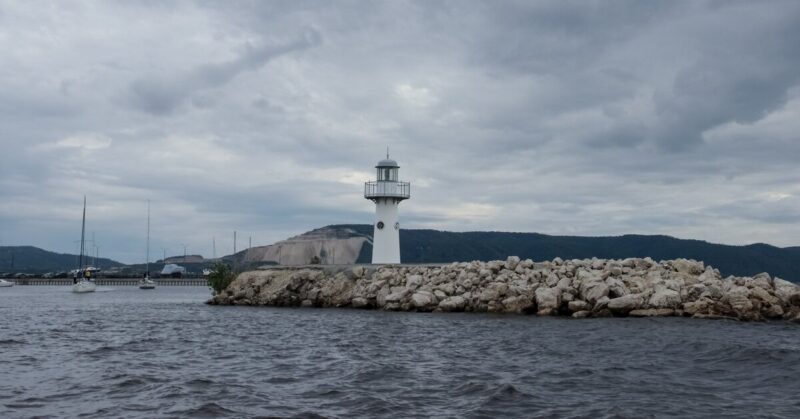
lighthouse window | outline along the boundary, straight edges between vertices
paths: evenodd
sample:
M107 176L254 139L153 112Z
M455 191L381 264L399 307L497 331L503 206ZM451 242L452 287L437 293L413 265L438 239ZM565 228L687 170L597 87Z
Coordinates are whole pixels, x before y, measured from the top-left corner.
M385 169L384 170L384 180L392 180L391 177L391 169L387 169L389 168Z
M382 230L384 227L384 223L381 221L380 220L377 224L377 228L380 230Z

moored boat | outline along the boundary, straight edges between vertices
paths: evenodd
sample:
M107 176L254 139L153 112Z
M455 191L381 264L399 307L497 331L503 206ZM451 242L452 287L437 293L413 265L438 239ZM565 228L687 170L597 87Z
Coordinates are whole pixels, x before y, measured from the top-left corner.
M147 229L146 262L146 271L143 277L139 282L139 289L147 290L156 289L156 282L150 279L149 272L149 253L150 213L150 202L148 199L147 204Z
M97 269L92 267L84 267L85 226L86 214L86 198L84 195L84 203L83 212L79 262L77 270L73 271L73 283L72 292L77 293L83 293L94 292L96 289L96 285L93 280L95 272L97 272Z

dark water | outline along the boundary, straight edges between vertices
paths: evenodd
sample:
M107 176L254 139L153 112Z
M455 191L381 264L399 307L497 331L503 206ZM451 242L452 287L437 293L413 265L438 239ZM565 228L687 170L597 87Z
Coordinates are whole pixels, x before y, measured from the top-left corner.
M425 314L326 309L287 309L207 306L202 303L209 291L200 287L163 287L153 292L126 287L84 295L71 294L68 287L15 287L0 290L0 417L249 417L253 416L318 417L800 417L800 326L787 323L744 323L682 319L572 319L459 314Z

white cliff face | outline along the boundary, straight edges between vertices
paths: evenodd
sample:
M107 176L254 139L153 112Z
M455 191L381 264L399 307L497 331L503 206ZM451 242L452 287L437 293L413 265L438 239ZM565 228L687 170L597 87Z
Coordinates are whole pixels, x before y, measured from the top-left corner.
M350 235L342 235L341 231L334 229L322 228L270 245L251 248L245 253L244 262L272 262L282 265L288 266L309 265L316 256L321 264L355 264L364 243L370 241L368 237L358 235L354 232Z
M684 259L656 262L649 258L617 260L556 260L537 263L511 256L507 261L475 262L430 266L406 265L302 269L278 268L242 273L225 291L209 300L213 304L375 308L379 309L412 311L536 313L540 315L565 315L577 318L617 316L691 316L701 318L730 318L744 320L786 319L800 322L800 286L763 273L752 277L721 277L718 271L699 262Z

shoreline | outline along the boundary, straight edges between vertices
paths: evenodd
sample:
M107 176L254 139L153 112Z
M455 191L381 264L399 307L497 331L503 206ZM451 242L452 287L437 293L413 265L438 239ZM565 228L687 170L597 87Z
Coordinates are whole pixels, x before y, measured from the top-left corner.
M800 286L765 273L749 277L722 277L717 269L693 260L679 259L657 262L649 258L561 260L535 262L512 256L504 261L411 265L319 265L288 267L278 266L241 273L224 291L208 300L207 304L230 305L319 307L346 307L394 311L445 312L476 312L534 314L541 316L602 317L650 317L681 316L699 318L720 318L753 321L782 319L800 322Z

